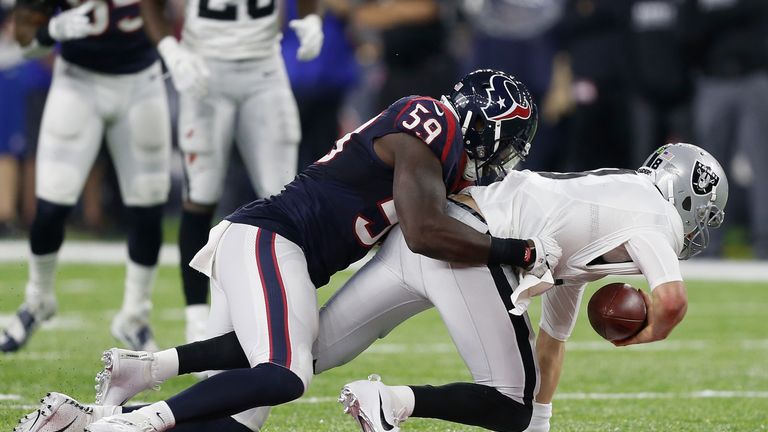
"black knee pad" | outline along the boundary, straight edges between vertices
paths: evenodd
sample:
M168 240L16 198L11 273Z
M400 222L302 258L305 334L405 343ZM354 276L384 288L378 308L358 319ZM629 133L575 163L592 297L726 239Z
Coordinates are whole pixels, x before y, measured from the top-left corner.
M63 241L65 224L68 217L72 210L73 206L60 205L40 199L37 200L35 217L30 230L30 247L33 254L38 255L48 254L58 251Z
M134 262L146 266L153 266L157 264L162 240L162 229L163 205L157 205L149 207L127 207L126 211L128 215L128 251L130 259Z

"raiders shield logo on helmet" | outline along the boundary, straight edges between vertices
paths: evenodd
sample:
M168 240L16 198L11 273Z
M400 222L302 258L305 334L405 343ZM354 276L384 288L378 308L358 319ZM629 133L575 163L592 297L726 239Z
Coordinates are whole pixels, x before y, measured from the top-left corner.
M710 167L706 166L700 162L696 161L694 169L692 172L692 185L694 193L698 195L706 195L712 191L713 187L717 186L720 178L714 173Z
M491 77L490 82L490 87L486 89L488 101L487 105L481 109L489 120L497 121L516 118L520 118L524 120L530 118L532 111L532 107L526 101L524 106L518 103L521 93L515 82L503 75L498 74Z

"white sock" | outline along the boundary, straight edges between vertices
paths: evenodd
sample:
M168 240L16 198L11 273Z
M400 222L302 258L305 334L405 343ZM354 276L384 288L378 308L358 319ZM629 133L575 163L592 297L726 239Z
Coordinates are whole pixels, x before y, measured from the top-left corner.
M123 413L122 406L112 406L108 405L104 406L96 405L86 405L93 409L93 419L96 420L106 417L115 415Z
M413 412L415 405L415 396L413 391L410 387L406 386L388 386L392 394L398 399L401 404L405 409L404 413L404 417L406 418L411 416Z
M153 364L152 370L153 378L158 381L163 382L172 377L178 376L179 364L178 354L175 348L171 348L158 352L154 354L155 358Z
M147 417L154 428L158 431L165 431L174 427L175 425L175 418L170 408L165 401L162 401L140 408L137 412Z
M29 279L26 288L25 295L28 302L36 299L42 296L48 296L53 295L54 287L54 282L57 266L58 252L55 252L43 255L36 255L30 252L28 262L28 271Z
M134 262L129 259L126 264L126 273L124 299L122 307L122 311L128 315L137 316L148 317L152 307L151 298L151 294L157 271L157 266L145 266Z
M186 306L185 311L186 322L195 322L197 323L201 322L205 323L207 321L209 312L209 306L206 304L198 304Z

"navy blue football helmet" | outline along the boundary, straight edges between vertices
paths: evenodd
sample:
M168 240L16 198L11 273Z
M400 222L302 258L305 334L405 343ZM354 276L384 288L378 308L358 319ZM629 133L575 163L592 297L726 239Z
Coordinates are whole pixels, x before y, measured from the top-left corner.
M464 175L465 179L473 181L480 186L499 180L505 176L506 172L525 159L528 154L532 140L537 130L538 118L537 109L529 92L522 82L504 72L488 69L482 69L470 73L464 77L454 86L454 90L450 95L442 97L453 106L459 118L465 148L470 160Z

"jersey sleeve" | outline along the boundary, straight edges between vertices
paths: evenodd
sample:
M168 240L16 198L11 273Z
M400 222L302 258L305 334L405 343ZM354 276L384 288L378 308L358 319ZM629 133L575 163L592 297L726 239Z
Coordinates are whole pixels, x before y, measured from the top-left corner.
M427 145L440 161L443 168L443 177L449 189L453 190L461 178L464 162L464 152L457 118L447 106L432 98L416 96L411 96L402 99L393 104L390 108L394 123L393 127L395 131L408 134L417 138Z
M664 283L674 281L682 281L682 279L678 257L672 247L663 235L653 232L648 232L641 235L635 235L626 242L625 246L628 253L632 259L637 265L645 277L651 290Z
M586 284L578 285L558 285L547 291L542 296L542 312L539 325L541 329L554 338L561 341L566 341L571 335L575 325Z

